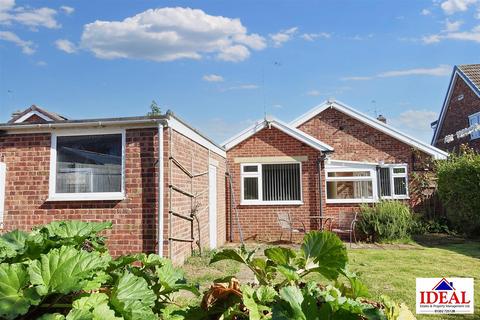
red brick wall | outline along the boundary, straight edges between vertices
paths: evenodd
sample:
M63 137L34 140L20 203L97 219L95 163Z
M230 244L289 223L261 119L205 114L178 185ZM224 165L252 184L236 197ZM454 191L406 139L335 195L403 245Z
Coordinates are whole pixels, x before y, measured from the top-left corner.
M225 159L173 130L172 131L172 139L170 139L170 131L166 130L165 139L167 147L165 153L171 155L184 167L191 173L196 174L208 172L210 159L218 161L217 176L217 238L218 246L223 245L226 238L225 227ZM209 246L209 191L209 175L205 174L192 179L177 166L169 163L167 158L165 165L165 174L166 180L171 181L173 185L195 195L194 199L175 191L171 191L172 196L171 205L172 210L183 215L189 216L193 208L197 208L197 215L199 223L194 219L193 226L193 237L197 242L199 238L201 247L205 251ZM170 205L169 189L167 184L165 197L166 229L165 238L172 237L182 239L191 239L191 221L172 216L171 224L168 219L168 212ZM171 241L172 257L176 263L181 263L195 249L198 253L199 248L198 244L178 241ZM164 247L165 252L170 252L170 244ZM172 234L168 231L171 226ZM171 167L171 179L170 176L170 165Z
M120 201L111 201L47 202L49 186L50 147L51 141L50 134L32 134L10 135L0 137L0 154L4 156L7 167L7 174L5 208L5 224L6 230L19 229L28 230L36 225L49 223L54 220L66 220L75 219L87 221L113 221L113 229L107 233L112 254L116 256L124 253L141 251L150 252L155 251L156 243L156 176L155 163L157 156L156 129L151 129L126 130L126 157L125 184L127 199Z
M439 129L438 139L435 141L434 145L439 148L448 151L458 151L461 144L466 144L478 151L480 151L480 139L470 140L470 136L459 139L455 138L453 142L446 144L444 142L444 137L450 134L454 134L459 130L469 127L469 123L468 116L477 112L480 112L480 99L470 87L458 76L453 86L453 90L451 96L442 125ZM461 100L456 99L463 93L464 98Z
M316 228L316 221L309 219L309 216L318 215L319 209L317 192L318 188L318 170L316 165L319 155L318 151L289 136L275 128L267 129L267 127L227 152L227 156L230 173L233 179L233 191L238 210L239 218L245 239L250 240L260 240L271 241L278 240L282 234L282 230L278 224L276 214L281 211L290 213L294 221L303 222L309 228ZM307 156L308 160L302 163L302 171L303 205L240 205L241 192L240 163L235 163L234 158L239 157L260 157L262 156ZM233 240L238 242L239 238L238 228L233 215ZM288 239L288 233L283 230L283 239ZM230 227L229 222L226 226Z
M35 114L34 114L22 122L31 123L45 123L46 121L42 118L39 116Z
M113 229L107 232L108 242L112 255L116 256L127 253L140 252L157 252L158 220L157 216L158 180L157 164L158 156L158 129L130 129L126 131L125 186L126 199L122 201L81 201L47 202L49 186L50 148L51 140L50 133L9 135L0 137L0 159L3 155L7 167L6 196L5 203L5 230L21 229L28 230L36 225L45 224L55 220L64 220L75 219L87 221L113 221ZM190 155L194 155L194 173L208 167L208 150L174 132L174 150L179 150L180 158L191 159ZM220 167L217 172L218 180L218 237L219 245L223 244L225 237L225 218L224 173L225 161L218 155L211 153L211 157L219 161ZM164 224L164 254L168 256L168 194L168 157L169 135L165 129L164 140L164 163L165 167L164 182ZM208 244L208 210L200 213L203 245ZM183 246L174 246L175 260L181 261L191 252ZM174 221L175 236L181 236L185 233L184 226ZM195 186L195 190L203 189L208 181L208 176L203 176ZM208 192L201 200L203 204L208 203ZM173 199L182 205L181 200ZM186 165L190 167L190 159Z

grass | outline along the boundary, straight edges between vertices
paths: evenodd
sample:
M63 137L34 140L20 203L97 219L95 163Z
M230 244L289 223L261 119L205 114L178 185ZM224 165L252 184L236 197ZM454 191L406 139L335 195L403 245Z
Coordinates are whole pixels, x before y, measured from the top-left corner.
M411 310L415 313L415 278L420 277L473 277L475 284L475 315L416 315L418 320L480 319L480 242L468 242L442 238L423 237L418 239L418 244L400 245L366 246L368 248L356 248L348 250L350 269L359 274L361 279L368 287L373 298L378 299L381 294L385 294L399 302L405 302ZM240 267L238 263L229 261L224 261L208 266L210 253L200 257L192 257L187 260L185 266L186 274L188 279L201 285L201 290L205 289L211 284L213 280L228 275L236 275L242 283L252 280L252 276L247 269ZM318 282L325 282L319 278Z

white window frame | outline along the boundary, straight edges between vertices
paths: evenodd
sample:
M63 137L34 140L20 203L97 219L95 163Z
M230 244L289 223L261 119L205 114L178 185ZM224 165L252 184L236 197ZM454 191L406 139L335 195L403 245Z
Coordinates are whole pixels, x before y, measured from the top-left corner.
M335 161L335 164L331 165L327 163L325 167L325 181L324 185L325 191L326 203L335 204L358 203L373 203L378 201L378 192L377 181L376 166L372 164L364 163L343 162L339 162ZM363 198L341 199L329 199L327 191L327 183L331 181L372 181L372 198ZM335 172L360 172L363 171L368 171L370 174L370 176L338 177L328 177L328 173Z
M388 168L390 172L390 192L391 196L381 196L381 199L409 199L409 196L408 165L404 163L402 164L385 164L380 166L380 168ZM394 181L394 177L398 177L405 178L406 186L406 195L399 195L395 194ZM397 168L403 168L405 172L403 173L394 173L394 169L396 169ZM378 188L379 190L380 188L380 183L379 181Z
M126 137L126 130L121 128L102 128L104 129L70 130L59 130L51 133L50 162L49 191L49 197L46 201L78 201L125 200L125 159ZM77 193L56 193L57 151L57 137L64 136L82 136L105 135L108 134L122 134L122 157L121 172L122 176L121 181L121 192L99 192Z
M473 126L472 125L480 123L480 112L477 112L468 116L469 120L469 127ZM475 131L470 134L470 140L480 139L480 131ZM471 122L475 120L477 121L473 123Z
M289 162L276 162L254 163L241 163L240 169L241 187L241 199L240 204L243 205L303 205L303 195L302 162L298 161L291 161ZM300 200L270 201L263 201L263 196L262 165L266 165L287 164L299 164L300 182ZM244 177L254 177L258 179L258 199L253 200L244 199ZM257 172L243 172L243 168L246 166L257 166L258 169Z

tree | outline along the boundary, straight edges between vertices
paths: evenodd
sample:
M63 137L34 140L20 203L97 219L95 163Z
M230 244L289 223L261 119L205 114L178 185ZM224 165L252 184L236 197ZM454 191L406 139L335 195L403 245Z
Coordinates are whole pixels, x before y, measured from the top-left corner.
M151 111L147 113L147 116L152 117L156 116L160 116L161 114L161 108L160 108L155 100L152 100L150 107L150 109Z

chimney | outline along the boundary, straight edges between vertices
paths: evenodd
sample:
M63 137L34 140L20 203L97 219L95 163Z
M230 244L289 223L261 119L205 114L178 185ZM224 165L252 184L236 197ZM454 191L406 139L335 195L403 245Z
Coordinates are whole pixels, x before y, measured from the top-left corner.
M377 118L377 120L382 122L386 124L387 123L387 119L382 115L380 114Z

